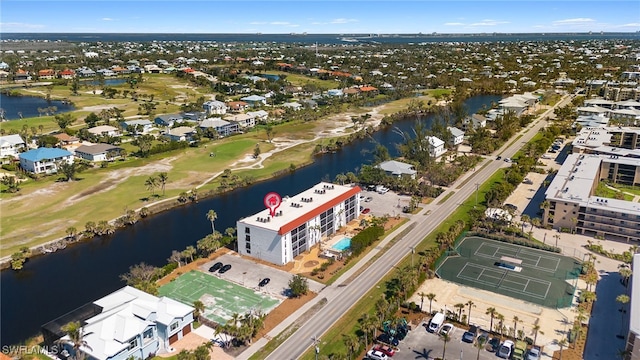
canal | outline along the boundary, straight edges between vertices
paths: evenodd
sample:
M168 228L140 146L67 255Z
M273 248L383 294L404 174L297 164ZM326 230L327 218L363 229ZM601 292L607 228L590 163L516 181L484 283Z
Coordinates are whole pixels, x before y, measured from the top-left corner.
M0 107L5 112L4 116L6 120L14 120L22 118L26 118L37 117L45 114L44 110L48 108L52 110L51 106L56 108L55 112L51 111L50 114L56 114L75 110L72 104L58 100L52 100L48 101L44 98L32 96L10 96L0 93ZM38 112L39 108L43 112ZM46 89L42 86L43 91Z
M296 194L323 180L333 180L338 173L356 172L360 165L373 162L372 152L377 143L387 146L392 157L397 155L396 145L402 140L393 128L408 132L418 119L407 119L396 123L391 127L379 130L369 138L356 140L337 152L318 156L313 164L286 175L168 211L140 221L135 225L121 230L110 236L101 237L69 247L63 251L30 259L20 272L8 270L0 272L0 345L15 344L39 333L41 325L62 315L86 303L91 302L123 286L119 276L128 271L129 266L142 262L160 267L165 265L173 249L180 251L193 244L211 232L211 225L205 215L211 209L217 212L216 228L222 230L235 226L237 219L253 214L263 208L262 199L267 192L275 191L284 196ZM499 101L500 96L484 95L467 99L465 103L469 113L474 113L484 106ZM429 127L433 118L429 116L423 119Z

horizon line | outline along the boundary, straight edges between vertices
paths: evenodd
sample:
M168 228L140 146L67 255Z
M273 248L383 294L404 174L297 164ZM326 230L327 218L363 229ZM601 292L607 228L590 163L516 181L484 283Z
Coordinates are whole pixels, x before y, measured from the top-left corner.
M227 33L221 32L28 32L18 31L14 32L8 31L3 31L3 34L94 34L128 34L141 35L164 34L194 34L217 35L369 35L421 35L425 36L442 35L505 35L528 34L585 34L589 35L606 34L632 34L636 33L640 34L640 30L634 31L580 31L558 32L469 32L459 33L431 32L427 33L419 32L388 32L390 33L376 32L348 33L349 32L326 33L292 32L273 33L253 32L231 32Z

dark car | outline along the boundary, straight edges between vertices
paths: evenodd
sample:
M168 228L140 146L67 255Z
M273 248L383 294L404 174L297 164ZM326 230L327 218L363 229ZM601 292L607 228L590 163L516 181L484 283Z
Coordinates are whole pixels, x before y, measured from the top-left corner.
M220 262L216 262L214 265L209 268L209 272L215 272L219 270L219 269L223 267L223 264Z
M500 339L495 337L494 337L490 339L487 346L487 351L494 352L496 352L500 346Z
M259 283L259 287L263 287L265 286L270 282L270 278L266 278L262 279Z
M363 214L368 214L370 212L370 208L365 208L360 212Z
M222 274L226 272L231 269L232 265L228 264L224 265L224 266L220 268L219 273Z
M478 343L481 344L488 344L489 338L489 334L485 331L481 331L481 333L477 338Z
M496 160L500 160L503 158L501 156L497 156Z
M464 332L464 333L462 337L462 341L469 343L473 343L475 340L478 330L477 326L471 325L469 330Z

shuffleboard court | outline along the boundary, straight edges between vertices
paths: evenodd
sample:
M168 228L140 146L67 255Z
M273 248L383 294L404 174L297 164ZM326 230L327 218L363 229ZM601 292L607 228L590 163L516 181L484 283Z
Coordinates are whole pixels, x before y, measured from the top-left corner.
M205 308L203 315L208 319L220 324L224 324L236 313L243 315L247 312L259 310L266 314L279 304L280 300L261 293L204 273L199 271L191 271L180 276L173 281L159 288L159 295L168 297L191 306L197 300L201 301Z
M575 289L575 280L579 275L581 268L580 262L574 259L550 252L474 236L463 239L456 248L456 254L445 259L436 270L436 274L443 279L469 286L487 290L553 308L571 306Z

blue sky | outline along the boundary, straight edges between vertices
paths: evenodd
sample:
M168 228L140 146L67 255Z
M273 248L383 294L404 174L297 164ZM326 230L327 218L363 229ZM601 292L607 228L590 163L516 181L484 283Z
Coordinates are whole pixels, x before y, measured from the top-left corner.
M424 0L402 1L362 0L349 1L335 0L313 1L302 0L276 1L263 0L257 1L182 1L122 0L100 1L89 0L65 1L1 0L0 5L0 32L145 33L319 33L440 33L545 32L634 32L640 30L640 0L618 1L551 1L547 0L527 1L516 0L504 1L446 1Z

